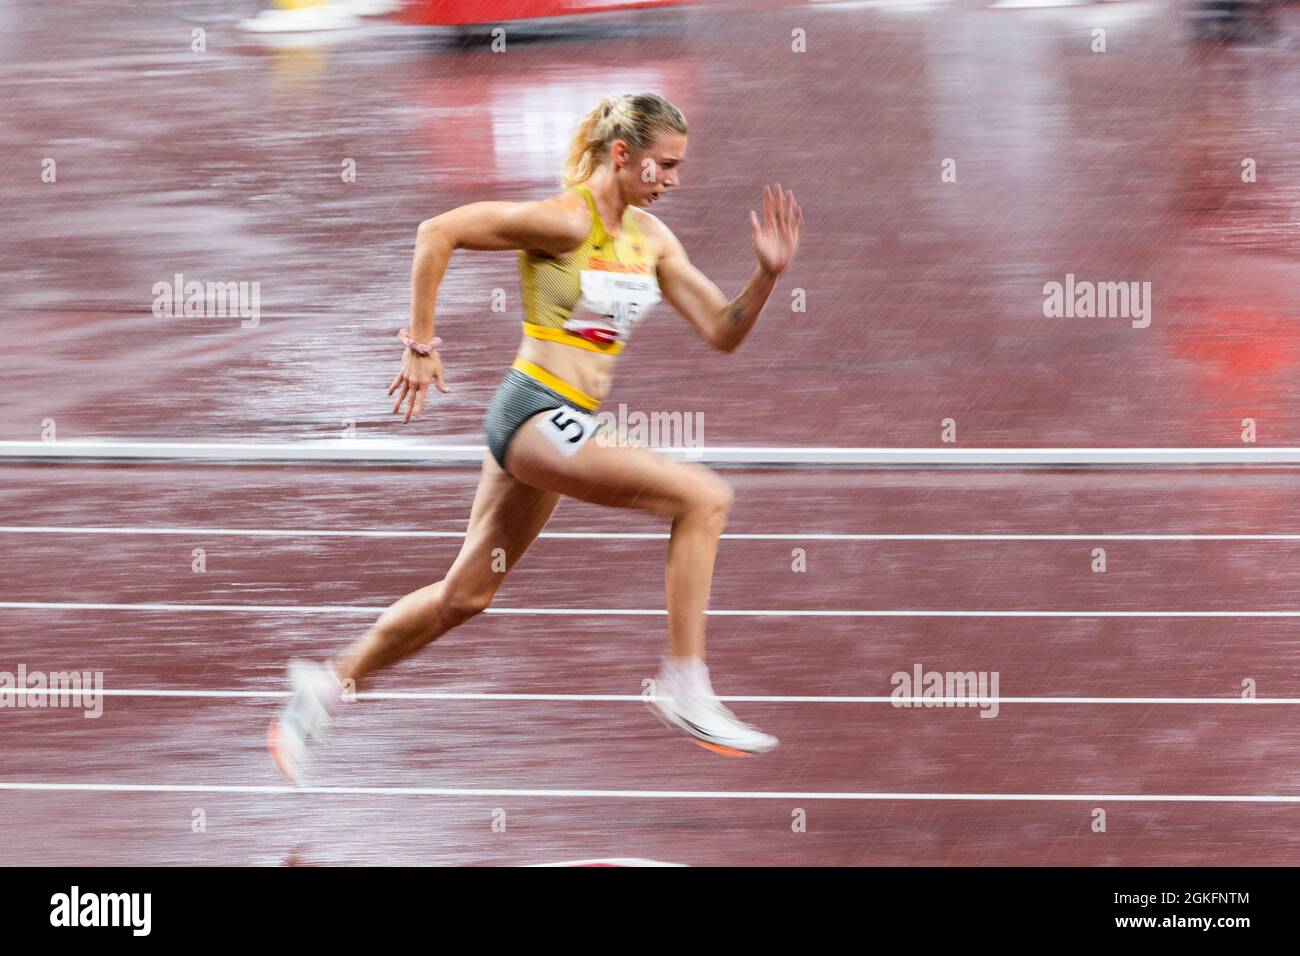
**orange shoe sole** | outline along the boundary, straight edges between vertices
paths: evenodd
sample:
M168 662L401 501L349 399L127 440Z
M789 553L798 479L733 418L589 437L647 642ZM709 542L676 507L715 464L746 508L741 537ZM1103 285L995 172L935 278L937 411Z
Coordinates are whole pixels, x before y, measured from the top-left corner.
M693 742L702 747L720 755L729 757L748 758L754 755L749 752L743 751L732 748L703 741L696 738L690 738Z
M294 782L287 765L281 752L281 739L278 720L272 720L268 726L268 732L267 746L269 755L279 771L290 783Z
M746 758L754 756L752 753L728 747L707 742L686 734L688 739L692 742L719 755L731 757ZM664 717L655 707L647 705L652 714L667 728L677 733L685 734L683 730L675 726Z

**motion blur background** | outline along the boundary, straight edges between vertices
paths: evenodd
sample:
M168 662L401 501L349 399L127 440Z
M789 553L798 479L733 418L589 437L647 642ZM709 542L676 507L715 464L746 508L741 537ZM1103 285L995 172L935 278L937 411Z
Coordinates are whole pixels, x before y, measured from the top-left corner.
M1239 444L1243 416L1259 421L1261 444L1300 442L1300 406L1286 395L1300 358L1296 305L1300 212L1298 9L1237 5L1243 28L1219 42L1186 4L1154 0L1009 10L965 0L782 3L724 0L531 21L485 20L500 5L419 3L346 29L260 35L240 26L258 5L220 0L0 2L0 210L0 308L5 328L0 440L36 439L52 417L60 438L277 439L336 436L351 421L358 434L478 443L481 411L518 342L518 278L513 255L458 252L438 299L451 396L438 396L422 424L397 430L383 395L396 363L391 335L407 318L409 263L418 222L463 202L535 198L554 193L567 141L580 114L606 93L656 89L683 108L692 129L682 187L656 209L704 271L733 296L751 268L747 218L767 180L795 189L808 218L799 257L749 342L734 356L713 354L669 311L648 322L621 368L610 403L708 413L709 444L936 445L942 418L959 419L962 443L978 446ZM1043 317L1043 286L1070 274L1081 280L1152 282L1152 323ZM261 320L154 317L152 286L180 274L188 281L259 283ZM751 415L729 414L718 382L739 383ZM485 19L464 27L423 25L441 19ZM794 289L805 291L807 312L792 312Z
M552 195L574 124L603 95L656 89L682 108L691 128L681 188L654 206L704 272L734 296L753 267L748 218L768 181L794 189L807 217L799 251L750 338L736 354L713 353L666 307L640 326L605 406L703 414L705 445L939 447L948 420L961 447L1242 447L1245 419L1259 448L1299 446L1300 10L1290 5L1142 0L1019 8L976 0L703 1L582 15L560 0L543 21L502 18L507 5L421 2L363 18L351 3L306 13L223 0L0 0L0 442L93 439L247 443L350 437L478 444L484 405L516 351L521 314L514 254L457 252L439 293L438 323L450 392L408 426L389 414L418 222L462 203ZM285 660L322 657L356 637L392 599L439 578L459 546L479 470L474 467L54 462L38 454L0 473L0 671L97 671L114 692L96 721L73 710L4 709L3 863L516 863L631 855L698 864L1294 864L1300 849L1296 826L1300 500L1294 471L729 469L737 497L713 582L708 655L718 693L750 696L738 711L783 740L762 760L726 761L661 728L638 699L664 645L662 522L567 501L485 615L375 680L379 698L349 714L320 771L329 792L287 792L265 753L265 725L282 703ZM890 676L917 668L1001 674L1000 715L898 707ZM1150 284L1149 320L1045 316L1045 286L1078 281ZM175 278L258 288L257 318L155 314L156 290Z

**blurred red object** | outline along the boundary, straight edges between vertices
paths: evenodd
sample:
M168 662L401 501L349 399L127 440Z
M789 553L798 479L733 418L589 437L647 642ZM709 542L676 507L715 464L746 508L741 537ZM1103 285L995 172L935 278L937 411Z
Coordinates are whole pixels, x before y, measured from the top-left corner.
M615 10L683 5L686 0L408 0L400 14L401 20L411 23L448 26L500 22L603 12Z

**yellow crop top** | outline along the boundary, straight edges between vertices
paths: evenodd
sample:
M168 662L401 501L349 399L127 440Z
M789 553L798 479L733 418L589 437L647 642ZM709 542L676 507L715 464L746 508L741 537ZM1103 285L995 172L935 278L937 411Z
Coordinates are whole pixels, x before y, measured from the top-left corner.
M573 188L583 194L592 213L592 227L582 245L568 255L557 258L520 251L519 258L525 316L523 329L531 337L607 354L620 353L635 326L650 307L661 299L655 268L655 258L630 206L623 211L621 236L614 238L606 231L588 187L580 185Z

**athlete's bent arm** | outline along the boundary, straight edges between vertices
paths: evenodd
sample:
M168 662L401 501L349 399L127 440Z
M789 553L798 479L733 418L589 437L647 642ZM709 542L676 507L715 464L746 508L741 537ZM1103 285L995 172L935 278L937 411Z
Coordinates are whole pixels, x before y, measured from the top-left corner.
M411 320L408 334L417 342L432 342L435 336L437 291L455 249L486 250L530 249L561 256L581 244L586 234L581 218L553 199L531 202L481 202L468 204L422 222L419 226L411 276ZM395 414L410 395L405 422L422 412L430 382L446 393L441 362L436 351L422 357L408 349L404 354L401 368L388 393L398 395L392 410Z
M753 212L751 218L758 265L738 296L729 303L719 288L690 262L681 243L659 222L667 246L656 264L657 277L663 297L693 325L702 337L718 350L733 352L748 335L775 287L776 279L788 264L797 246L802 214L791 193L782 193L778 184L775 190L765 186L765 218L761 226Z
M656 273L661 292L665 299L690 322L704 340L719 350L731 352L743 341L756 320L775 285L776 275L766 275L761 268L755 271L738 297L730 303L718 287L690 262L680 242L665 229L667 250L656 262Z
M428 342L434 336L436 294L452 254L457 249L488 251L527 249L562 255L583 242L582 225L570 211L550 200L531 202L476 202L457 208L420 223L412 271L411 288L412 311L411 334L417 341Z

